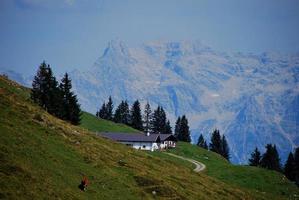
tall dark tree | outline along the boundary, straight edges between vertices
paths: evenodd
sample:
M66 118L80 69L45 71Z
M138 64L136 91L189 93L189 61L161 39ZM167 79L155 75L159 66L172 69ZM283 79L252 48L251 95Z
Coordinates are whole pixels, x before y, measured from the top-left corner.
M144 128L144 132L147 133L151 131L151 125L152 117L152 113L151 108L149 102L147 102L147 104L145 106L143 118Z
M77 99L76 95L71 91L72 87L71 80L66 72L63 78L60 85L60 89L62 93L62 104L63 109L61 115L62 113L62 119L69 121L73 124L77 125L79 124L81 119L80 120L81 111L80 106Z
M200 134L200 135L197 142L197 146L202 147L200 148L208 149L208 146L205 139L204 138L202 134Z
M115 111L114 118L113 120L117 123L121 123L129 125L130 119L130 115L129 106L127 102L128 101L122 101L116 109Z
M189 128L188 121L185 115L183 115L181 119L180 128L178 138L178 140L186 142L191 142L190 132Z
M252 166L260 166L261 156L261 154L257 147L255 149L251 154L251 158L249 160L249 165Z
M130 125L134 128L138 130L143 131L143 125L141 113L140 104L138 100L136 100L133 104L131 109L131 113L130 120L131 120Z
M284 169L284 173L287 178L292 181L295 181L295 160L292 152L290 152L288 156L288 158L285 164Z
M166 134L172 134L172 126L171 128L170 122L168 119L167 121L164 132Z
M178 139L180 131L181 122L181 118L180 115L177 119L176 124L175 122L175 127L174 136Z
M166 128L166 114L164 110L161 106L158 106L156 110L154 111L153 116L152 122L151 125L152 129L151 132L154 133L158 133L163 134Z
M298 146L295 150L294 156L295 164L294 171L295 177L295 181L298 187L299 185L299 148Z
M104 119L111 120L113 119L113 102L111 96L110 96L107 104L106 105L106 118Z
M31 98L32 100L43 108L47 111L52 114L58 114L55 107L56 105L54 99L51 98L56 97L57 97L58 93L58 84L55 78L49 65L47 65L44 60L39 67L39 68L35 77L32 83Z
M97 117L101 118L102 119L107 119L107 114L106 103L104 102L101 107L99 111L97 113Z
M212 134L210 146L209 150L210 149L212 151L217 153L221 155L222 153L222 141L219 130L215 129Z
M281 171L280 160L277 150L275 145L269 144L267 144L266 147L266 151L263 155L261 161L261 167L273 170L280 171Z
M222 148L221 152L222 150L221 154L223 157L229 161L230 156L229 153L229 147L225 136L223 133L221 141Z

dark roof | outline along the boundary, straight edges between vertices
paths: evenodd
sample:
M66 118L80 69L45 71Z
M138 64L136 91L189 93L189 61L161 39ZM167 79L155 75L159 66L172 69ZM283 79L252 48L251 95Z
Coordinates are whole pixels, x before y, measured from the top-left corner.
M169 139L173 140L174 136L170 134L151 134L148 136L144 134L138 134L120 133L110 132L106 132L104 133L100 133L99 135L116 141L123 142L159 142L169 138Z

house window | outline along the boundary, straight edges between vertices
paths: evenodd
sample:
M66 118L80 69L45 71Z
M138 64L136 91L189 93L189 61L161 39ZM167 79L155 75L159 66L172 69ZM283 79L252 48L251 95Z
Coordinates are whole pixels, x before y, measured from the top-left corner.
M143 145L143 148L146 148L146 145Z

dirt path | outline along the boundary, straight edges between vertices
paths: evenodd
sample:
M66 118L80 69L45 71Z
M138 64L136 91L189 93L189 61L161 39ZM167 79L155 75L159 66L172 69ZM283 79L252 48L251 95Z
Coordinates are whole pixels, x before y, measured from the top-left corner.
M191 159L176 155L171 153L165 152L167 154L174 157L179 158L183 160L184 160L188 161L192 163L197 167L193 170L196 172L200 172L203 171L206 167L204 164L195 160Z

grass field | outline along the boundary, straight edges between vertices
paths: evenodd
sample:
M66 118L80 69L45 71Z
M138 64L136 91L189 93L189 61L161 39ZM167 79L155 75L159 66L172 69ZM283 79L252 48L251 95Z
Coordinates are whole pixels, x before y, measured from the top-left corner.
M81 118L82 118L81 122L80 127L88 129L89 131L100 132L115 132L134 133L138 133L138 130L132 128L123 124L114 123L114 122L97 118L97 117L91 114L86 112L82 112L82 114Z
M89 115L83 115L83 121L87 120L85 128L73 126L48 114L30 101L28 90L1 76L0 77L0 192L0 199L270 199L289 199L287 195L279 193L275 196L268 193L254 192L253 187L249 187L251 183L244 185L238 183L251 180L240 177L235 180L227 180L230 173L234 173L234 167L220 168L229 164L215 155L209 162L203 161L203 154L210 156L210 152L199 149L193 149L192 145L181 143L175 153L193 157L202 161L207 165L207 171L203 173L194 173L192 164L166 155L160 152L147 152L135 150L125 146L97 136L86 129L94 130L88 125L96 122L90 122L84 117ZM290 183L286 181L281 183L281 190L292 195L299 191ZM86 192L79 191L78 186L83 175L87 176L91 182ZM268 178L269 183L267 187L272 187L270 183L275 182L276 178L271 179L273 173L264 171ZM218 170L232 170L227 174L221 174ZM277 188L273 183L273 190ZM183 151L185 145L187 152Z
M210 176L229 184L234 185L251 190L255 194L259 194L264 195L271 199L287 197L294 200L297 195L299 199L299 193L298 189L295 184L291 183L286 179L284 175L275 171L263 169L257 167L245 166L233 165L228 162L222 157L217 154L187 143L179 142L177 148L170 150L172 153L196 160L201 162L205 164L207 168L204 173Z

